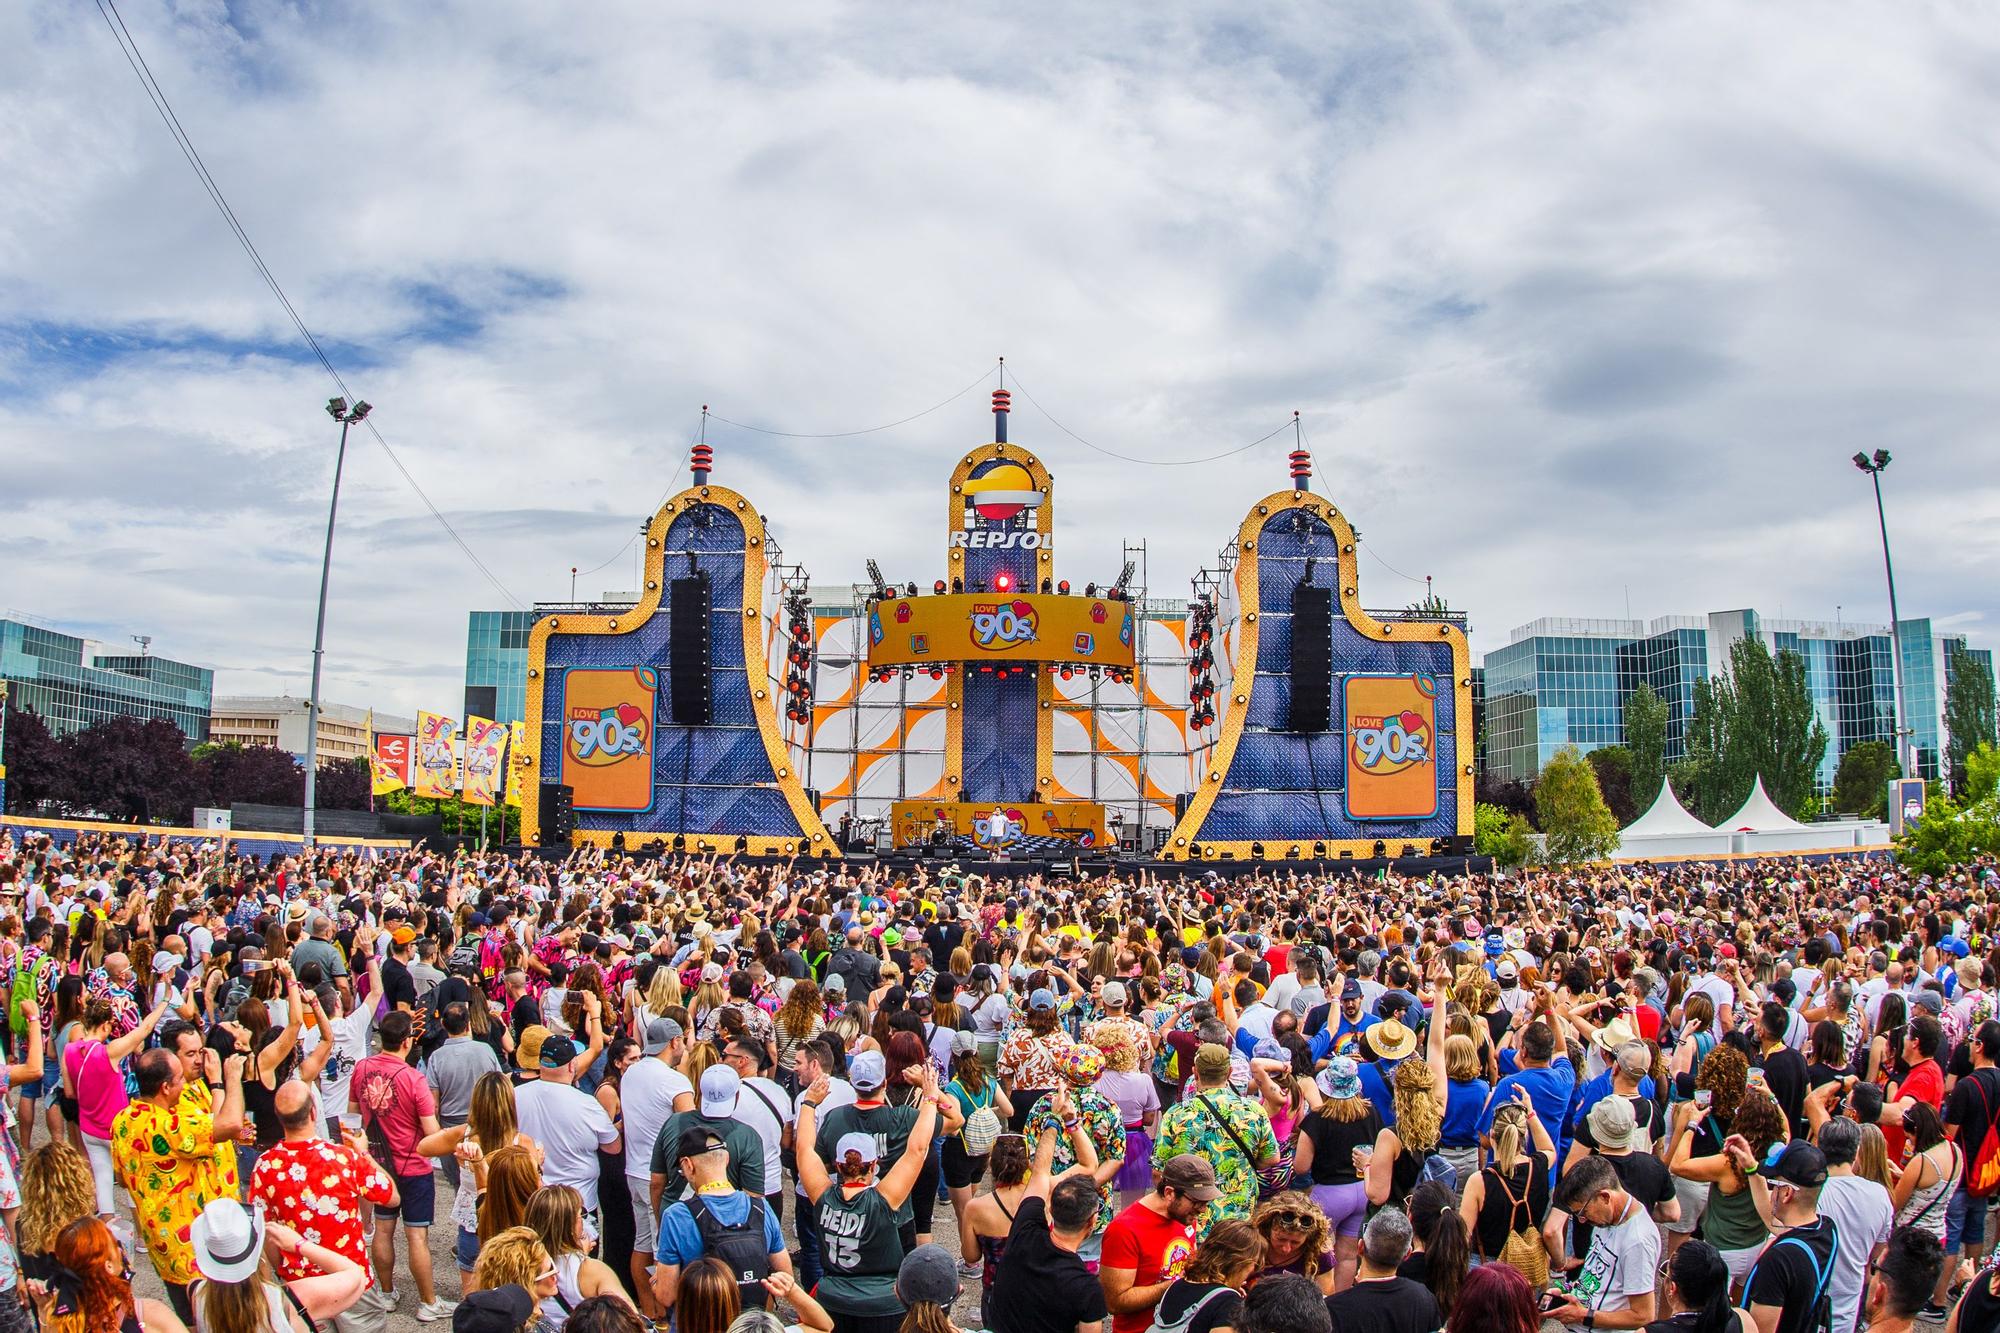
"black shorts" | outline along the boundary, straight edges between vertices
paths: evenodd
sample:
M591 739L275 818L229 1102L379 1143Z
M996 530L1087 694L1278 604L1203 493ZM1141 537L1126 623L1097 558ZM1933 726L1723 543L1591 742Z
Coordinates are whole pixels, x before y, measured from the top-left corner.
M942 1164L944 1180L948 1188L966 1188L976 1185L984 1178L989 1160L988 1156L972 1157L966 1153L958 1136L954 1135L944 1141Z
M394 1205L375 1205L377 1219L400 1219L406 1227L419 1228L432 1226L435 1216L435 1176L429 1171L408 1176L394 1175L400 1201Z

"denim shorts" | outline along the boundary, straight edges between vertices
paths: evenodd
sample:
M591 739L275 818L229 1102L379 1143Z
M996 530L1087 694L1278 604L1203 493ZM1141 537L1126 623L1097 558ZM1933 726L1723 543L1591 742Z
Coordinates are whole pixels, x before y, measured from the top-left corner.
M476 1232L459 1226L456 1233L455 1248L457 1263L462 1270L469 1272L474 1271L481 1246Z
M1964 1186L1955 1189L1947 1206L1946 1219L1945 1253L1955 1254L1965 1245L1983 1245L1986 1235L1987 1208L1991 1200L1984 1198L1974 1199L1969 1196Z
M414 1228L432 1226L435 1214L435 1177L430 1171L408 1176L398 1174L394 1177L399 1194L399 1203L389 1206L375 1205L375 1214L378 1219L401 1219L404 1226Z

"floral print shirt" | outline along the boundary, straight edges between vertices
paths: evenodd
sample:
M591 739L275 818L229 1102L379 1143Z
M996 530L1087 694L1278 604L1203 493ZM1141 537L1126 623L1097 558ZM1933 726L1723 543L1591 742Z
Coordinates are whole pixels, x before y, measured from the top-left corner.
M1162 1115L1152 1158L1156 1170L1176 1155L1192 1153L1212 1162L1221 1194L1208 1206L1201 1223L1203 1236L1219 1221L1250 1218L1259 1194L1256 1162L1277 1156L1278 1148L1268 1117L1261 1103L1224 1088L1197 1095L1191 1088L1185 1098Z
M218 1198L237 1196L238 1184L234 1142L213 1142L213 1121L208 1107L209 1091L205 1084L193 1083L174 1106L165 1110L149 1101L135 1100L115 1117L110 1143L117 1173L132 1197L135 1215L158 1273L164 1282L184 1285L196 1277L191 1236L192 1223L206 1205Z
M998 1073L1014 1088L1026 1090L1047 1090L1064 1086L1067 1081L1060 1064L1072 1042L1066 1034L1058 1030L1045 1036L1037 1036L1023 1025L1015 1029L1008 1037L1000 1053Z
M364 1201L387 1206L394 1194L394 1183L380 1165L352 1147L317 1139L286 1140L264 1151L253 1171L249 1193L252 1201L265 1204L271 1217L295 1229L306 1242L327 1247L358 1263L365 1272L369 1271L367 1244L363 1233L361 1206ZM300 1256L288 1254L281 1257L279 1275L287 1281L317 1275L320 1270Z
M1125 1156L1126 1135L1121 1114L1115 1102L1094 1088L1073 1088L1070 1095L1097 1155L1099 1166ZM1045 1095L1037 1101L1026 1122L1025 1133L1031 1149L1045 1129L1053 1128L1056 1135L1056 1148L1051 1170L1056 1176L1078 1163L1069 1138L1051 1108L1051 1096ZM1108 1182L1098 1184L1100 1204L1097 1226L1100 1231L1114 1219L1113 1192Z

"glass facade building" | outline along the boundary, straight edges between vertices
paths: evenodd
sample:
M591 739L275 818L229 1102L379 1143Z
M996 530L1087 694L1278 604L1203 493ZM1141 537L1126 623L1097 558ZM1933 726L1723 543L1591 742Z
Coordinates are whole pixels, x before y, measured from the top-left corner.
M0 678L8 682L11 707L35 712L55 735L68 735L114 717L164 718L178 727L192 744L208 739L214 674L208 669L152 655L109 655L92 653L87 640L40 626L0 618Z
M1765 619L1752 610L1737 610L1704 617L1665 617L1652 621L1544 619L1515 630L1511 643L1484 656L1487 734L1485 770L1498 778L1532 780L1560 747L1572 744L1584 752L1624 742L1624 704L1643 679L1669 704L1666 755L1669 764L1683 757L1696 682L1726 670L1732 641L1755 634L1774 652L1793 651L1804 660L1808 686L1830 742L1818 774L1821 791L1830 790L1842 755L1864 740L1894 742L1894 640L1887 626ZM1937 635L1928 619L1902 621L1905 687L1919 775L1936 779L1943 736L1944 697L1951 649L1964 641ZM1990 651L1974 650L1975 655L1990 664Z
M531 611L474 611L469 613L465 682L468 692L484 687L494 690L493 720L508 723L525 720L529 634L538 613Z

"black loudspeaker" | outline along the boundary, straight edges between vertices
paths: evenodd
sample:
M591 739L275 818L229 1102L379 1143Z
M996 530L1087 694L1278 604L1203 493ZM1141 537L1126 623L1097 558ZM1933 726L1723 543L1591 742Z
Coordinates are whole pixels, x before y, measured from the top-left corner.
M545 847L568 847L572 841L576 825L572 789L569 785L558 783L542 783L540 789L540 802L538 822L541 845Z
M673 723L684 726L708 725L713 721L710 640L710 584L706 575L697 574L670 581L670 715Z
M1297 733L1321 733L1332 729L1332 663L1331 658L1332 588L1301 584L1294 589L1291 627L1290 730Z
M467 685L464 690L464 717L470 718L494 719L497 707L497 686L485 686Z

